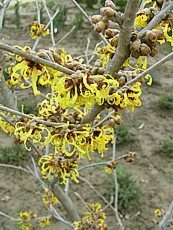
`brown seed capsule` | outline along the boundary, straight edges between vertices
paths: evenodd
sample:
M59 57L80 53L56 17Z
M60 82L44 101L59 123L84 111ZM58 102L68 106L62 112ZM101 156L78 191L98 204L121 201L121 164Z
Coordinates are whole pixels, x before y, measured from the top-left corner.
M100 15L93 15L91 18L92 23L95 24L99 22L102 18L102 16Z
M142 56L147 56L151 51L149 46L144 43L142 43L140 47L140 51Z
M132 43L130 47L131 51L139 51L140 49L141 42L140 39L135 40L133 43Z
M91 72L91 75L95 75L98 74L99 67L94 67Z
M138 51L131 50L131 56L135 58L136 59L138 59L140 57L141 53Z
M109 122L109 126L110 128L114 128L116 124L115 120L114 119L110 119Z
M116 8L115 4L110 0L106 0L105 3L105 7L110 7L115 10Z
M148 31L146 34L146 40L150 42L156 42L157 40L157 35L152 31Z
M133 31L131 34L131 37L130 39L133 43L136 39L137 40L138 35L137 31Z
M125 76L121 76L118 80L120 86L122 86L126 83L126 79Z
M105 32L105 37L109 39L114 37L115 35L119 34L119 30L115 29L107 29Z
M114 10L110 7L102 7L100 10L100 14L108 18L109 19L114 16L115 16L115 10Z
M102 75L103 73L104 75L105 69L101 67L100 67L98 70L98 74Z
M158 40L160 40L164 39L164 35L163 31L155 29L153 29L152 32L154 32L156 35Z
M149 55L152 57L154 57L158 52L157 48L153 47L151 47L151 53Z
M119 34L117 35L116 35L112 38L109 40L111 45L111 46L115 47L119 46L118 45Z
M101 21L99 22L95 25L94 31L95 29L95 32L100 33L104 30L106 26L104 22Z

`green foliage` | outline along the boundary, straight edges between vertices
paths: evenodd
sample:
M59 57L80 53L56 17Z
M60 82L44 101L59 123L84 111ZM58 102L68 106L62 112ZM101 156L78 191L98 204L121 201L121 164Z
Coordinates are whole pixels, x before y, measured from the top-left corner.
M132 135L129 131L128 127L125 125L120 125L116 128L117 144L118 145L125 143L129 143L132 139Z
M26 162L26 152L23 146L19 145L20 144L16 144L9 147L0 148L0 163L5 164L22 165Z
M36 114L37 112L37 102L34 100L28 99L25 99L21 100L18 104L18 108L20 111L24 110L22 111L26 114Z
M114 0L114 2L116 5L117 6L123 7L127 4L127 0ZM101 5L104 5L105 4L105 0L100 0Z
M54 29L55 27L58 33L60 32L60 31L64 26L67 19L68 8L64 5L62 6L63 5L59 6L58 5L59 11L59 12L56 16L53 21L54 27ZM53 14L54 14L57 8L55 9Z
M123 7L127 4L127 0L114 0L115 4L118 6Z
M168 140L164 141L164 143L162 145L162 149L163 153L167 155L169 157L173 158L173 140Z
M75 32L80 29L81 29L84 22L84 19L82 13L77 13L75 16L75 18L73 24L75 27L74 33Z
M20 18L19 5L19 1L17 0L16 4L14 5L15 15L15 24L17 29L21 28L20 27Z
M163 94L162 94L159 99L159 105L161 109L169 110L173 110L173 95Z
M83 3L89 8L93 8L93 5L97 4L99 1L97 0L77 0L78 3Z
M117 169L117 178L119 186L118 201L118 207L119 211L123 212L133 210L136 208L139 203L139 198L141 193L138 186L137 187L136 183L132 177L132 174L127 172L125 168L126 167L118 166ZM115 186L113 178L112 177L111 182L109 188L109 194L110 196L114 196L115 192Z

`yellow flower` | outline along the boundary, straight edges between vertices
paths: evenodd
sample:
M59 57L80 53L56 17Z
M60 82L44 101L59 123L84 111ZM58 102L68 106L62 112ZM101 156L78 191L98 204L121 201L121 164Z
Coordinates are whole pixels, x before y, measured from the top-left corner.
M51 175L60 179L59 182L61 184L66 184L67 178L69 178L77 183L79 182L77 178L79 175L78 170L78 166L76 162L76 159L74 158L69 159L57 154L48 154L50 155L45 155L41 157L38 163L41 167L41 172L44 179L46 179L50 180Z
M52 204L53 206L59 203L58 199L56 197L52 192L47 189L46 189L45 193L43 195L43 202L46 204Z
M19 214L20 218L24 220L29 221L31 219L30 215L31 214L25 211L21 211Z
M38 222L40 227L44 228L45 227L49 225L50 225L51 216L49 216L47 217L41 218Z
M31 37L34 39L35 39L40 36L45 36L49 34L49 29L45 29L45 28L44 24L40 24L36 21L33 21L30 32Z
M136 18L135 19L134 25L137 27L142 26L140 27L145 27L148 23L148 19L147 15L143 14L138 14Z

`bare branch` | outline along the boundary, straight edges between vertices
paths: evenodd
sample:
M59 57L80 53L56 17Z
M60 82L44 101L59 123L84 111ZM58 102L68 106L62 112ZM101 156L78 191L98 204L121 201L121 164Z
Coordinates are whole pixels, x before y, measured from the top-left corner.
M130 53L129 49L131 32L133 31L133 27L136 14L137 11L140 3L140 0L129 0L126 7L124 15L124 21L121 28L119 38L119 42L114 56L108 65L106 72L107 73L113 76L115 75L115 73L119 71L127 58L129 57Z
M115 168L113 171L114 180L115 188L114 203L115 212L117 220L120 226L121 230L124 230L124 227L118 212L118 195L119 185L118 183L116 170ZM112 153L112 161L115 161L116 157L116 134L114 134L113 152Z
M138 81L142 78L152 70L156 68L169 60L171 60L173 57L173 52L172 52L157 62L146 70L140 74L136 77L126 83L125 86L128 86L133 84Z
M37 16L37 20L40 25L41 20L40 19L40 8L38 0L35 0L36 2Z
M94 27L94 25L91 20L91 19L87 14L82 8L76 1L77 0L72 0L72 1L76 7L80 10L83 15L92 26ZM99 34L99 35L102 40L103 40L105 44L110 44L108 42L102 33Z
M75 73L75 72L56 63L54 63L50 61L43 59L35 55L31 54L28 53L11 46L3 43L1 41L0 44L0 49L3 50L13 53L30 60L39 64L41 64L52 68L56 70L64 73L70 75Z
M151 30L152 29L159 24L162 20L166 18L167 14L171 12L173 9L173 2L168 5L155 16L148 24L145 28L140 31L138 36L141 37L144 35L147 30Z
M65 123L61 123L51 122L39 119L38 117L33 117L29 115L25 114L15 110L11 109L0 104L0 110L3 111L11 113L17 116L23 117L28 119L32 119L30 120L35 121L41 124L44 124L49 126L53 125L51 126L58 126L65 125Z
M46 0L43 0L43 4L49 18L51 30L51 34L50 32L51 36L51 38L53 46L54 48L56 44L55 43L54 34L53 21L49 12L48 8L46 4Z
M68 37L74 30L76 26L74 25L69 32L64 35L55 45L56 47L58 45Z
M166 227L170 224L171 224L172 221L173 223L173 201L172 201L168 209L163 217L164 218L160 221L159 226L159 230L165 230Z

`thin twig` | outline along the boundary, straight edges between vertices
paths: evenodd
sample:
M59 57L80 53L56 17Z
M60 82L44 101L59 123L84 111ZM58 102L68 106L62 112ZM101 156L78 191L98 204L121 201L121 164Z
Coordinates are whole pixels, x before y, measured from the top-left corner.
M138 36L141 37L144 35L147 30L151 30L152 29L159 24L162 20L166 18L167 14L171 12L173 9L173 2L168 5L162 10L157 14L156 15L148 24L146 27L139 32Z
M11 168L20 170L26 172L26 173L30 173L29 170L26 169L21 166L18 166L6 164L0 164L0 167Z
M173 52L171 52L171 53L164 57L153 65L143 72L136 77L126 83L125 86L128 86L133 84L140 80L142 78L152 70L168 61L172 59L173 57Z
M90 43L90 38L88 36L87 41L87 46L85 52L86 63L88 66L89 63L88 54Z
M35 120L35 122L49 126L60 126L65 125L65 123L61 123L51 122L39 119L38 117L33 117L31 116L20 112L4 106L0 104L0 111L3 111L8 112L17 116L22 117L29 119L30 119L34 122Z
M83 15L92 26L94 27L94 25L91 20L91 19L87 14L78 3L74 0L72 0L72 1L76 7L80 10ZM110 44L109 43L106 39L102 33L99 33L100 38L101 38L106 45Z
M168 209L162 219L159 224L159 230L165 230L167 226L171 223L172 220L173 222L173 201L172 201Z
M64 73L70 75L75 73L75 72L65 67L58 64L44 59L32 54L28 53L24 51L11 46L4 43L0 42L0 50L4 50L18 55L32 61L37 63L40 64L50 67L56 70Z
M36 0L36 4L37 14L37 20L40 25L41 20L40 15L40 8L38 0Z
M54 48L56 44L55 42L54 35L53 21L49 12L48 8L46 4L46 0L43 0L43 4L49 18L51 30L51 33L50 33L53 46Z
M106 165L112 163L112 160L104 162L99 162L86 165L80 167L79 170L79 171L87 168L93 167L99 165ZM115 160L116 162L124 159L129 156L129 154L125 154L123 155L115 158Z
M95 128L99 126L110 118L115 112L114 110L112 111L100 121L91 128ZM116 118L115 119L116 121ZM118 121L118 118L117 119Z
M67 32L55 45L56 47L58 45L63 41L73 32L76 27L75 25L70 29L71 30Z
M114 207L117 220L120 226L121 230L124 230L124 227L118 212L118 196L119 186L118 182L117 177L116 169L113 170L114 181L115 187L114 202ZM113 152L112 153L112 161L115 161L116 157L116 134L114 134Z
M108 205L109 205L109 206L115 213L115 209L114 208L110 203L98 190L94 188L92 184L87 180L81 176L79 176L79 178L80 180L85 182L99 197Z

